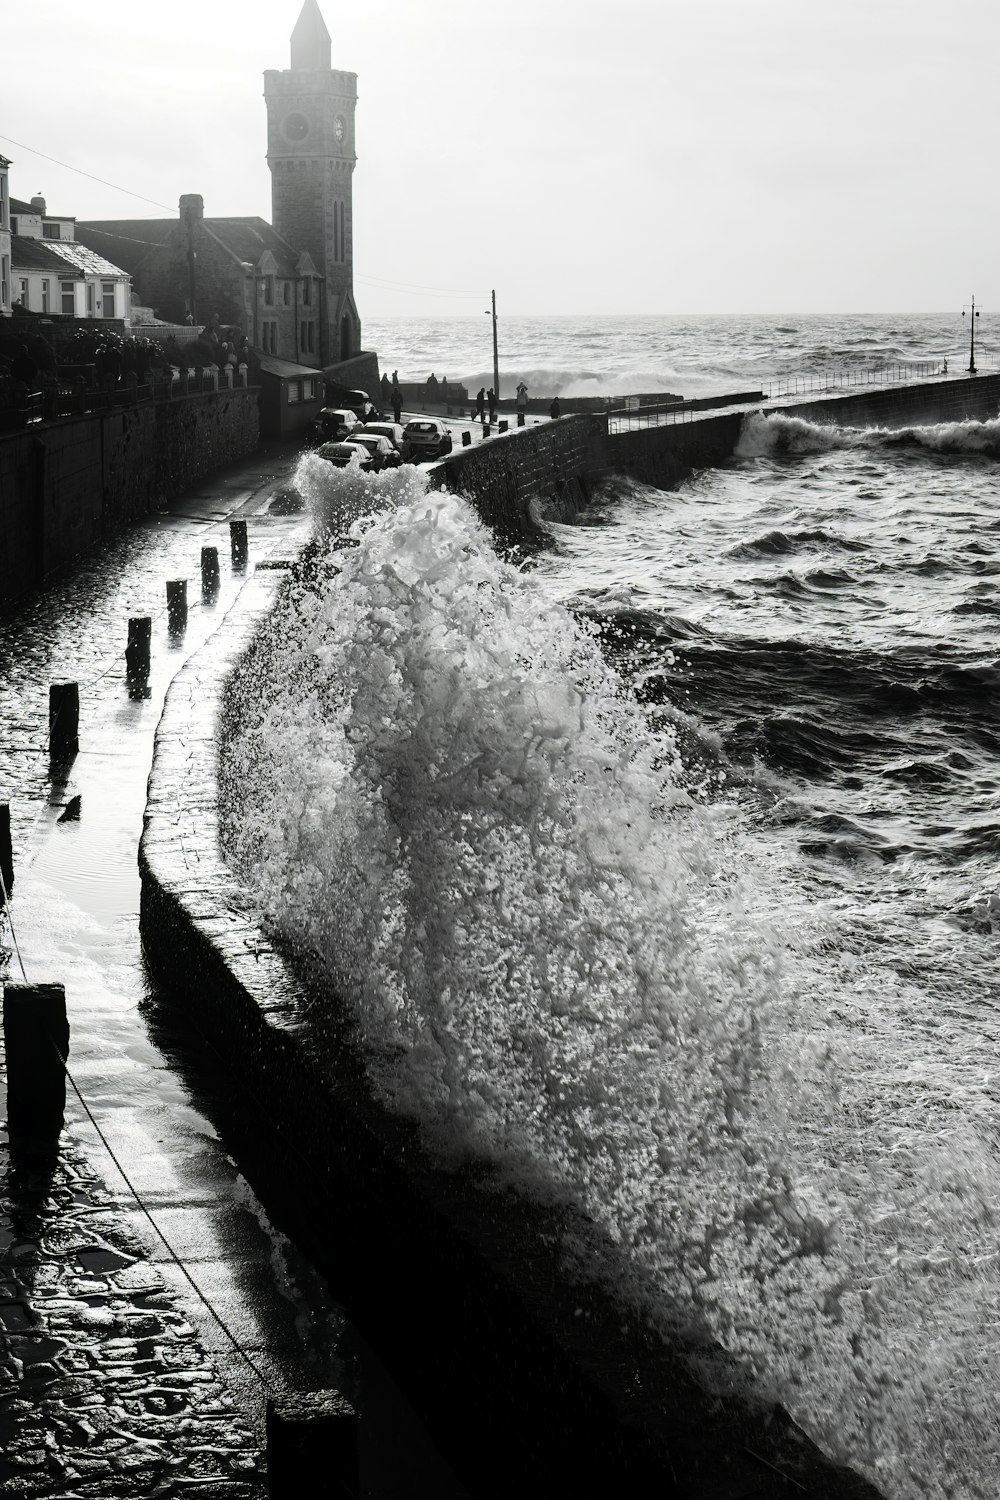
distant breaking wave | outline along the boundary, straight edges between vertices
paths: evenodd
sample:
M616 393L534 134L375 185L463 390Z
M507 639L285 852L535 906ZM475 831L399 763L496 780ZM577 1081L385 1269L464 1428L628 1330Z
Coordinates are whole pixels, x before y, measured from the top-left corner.
M736 451L737 458L804 456L846 447L865 449L910 448L953 455L962 454L1000 458L1000 419L981 421L972 420L923 426L859 428L817 423L783 413L752 413L745 418Z

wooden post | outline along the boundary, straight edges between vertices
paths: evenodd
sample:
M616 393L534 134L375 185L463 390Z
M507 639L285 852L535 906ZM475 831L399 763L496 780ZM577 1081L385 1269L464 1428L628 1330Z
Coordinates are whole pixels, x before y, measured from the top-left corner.
M517 427L525 427L525 413L522 409L517 412Z
M187 579L176 579L167 581L166 590L168 621L168 628L171 633L182 633L186 628L188 611L187 592Z
M508 430L509 424L507 420L501 420L498 424L498 433L506 433Z
M270 1500L299 1500L308 1495L358 1495L360 1491L357 1419L354 1409L344 1397L333 1390L290 1394L268 1399L266 1413L268 1488Z
M4 888L9 897L14 883L10 814L9 804L0 804L0 873L3 877L0 886L0 910L4 905Z
M69 1033L63 984L19 984L8 982L4 985L3 1022L6 1055L8 1132L12 1149L48 1153L57 1149L59 1135L64 1123L65 1095L65 1064L69 1049Z
M482 424L482 435L484 439L490 436L490 425L488 420L484 418Z
M246 520L231 520L229 524L231 547L231 559L234 570L241 572L245 570L248 558L248 547L247 524Z
M57 761L70 758L78 753L79 695L77 682L49 685L49 753L51 759Z
M148 676L150 669L151 641L151 617L135 617L128 620L128 637L126 651L126 661L127 675L131 678L140 678Z
M467 430L463 430L462 435L462 447L471 445L471 433Z
M218 591L220 579L218 549L211 546L204 546L201 551L202 598L214 596Z

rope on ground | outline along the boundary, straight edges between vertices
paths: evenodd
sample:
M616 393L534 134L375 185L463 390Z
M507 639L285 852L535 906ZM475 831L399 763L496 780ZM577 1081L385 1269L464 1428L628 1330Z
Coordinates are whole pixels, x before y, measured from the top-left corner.
M222 1332L265 1389L271 1390L271 1383L209 1300L205 1293L195 1280L157 1223L132 1182L83 1096L65 1061L59 1053L65 1075L89 1121L137 1205L166 1249L171 1259Z

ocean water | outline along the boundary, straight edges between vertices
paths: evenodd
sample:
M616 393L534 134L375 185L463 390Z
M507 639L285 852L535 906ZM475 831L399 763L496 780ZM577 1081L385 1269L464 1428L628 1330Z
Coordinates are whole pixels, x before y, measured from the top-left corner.
M960 306L954 312L931 315L728 316L508 318L498 314L498 358L501 396L512 397L522 378L534 397L614 395L665 391L689 397L725 391L766 388L768 380L835 369L855 371L900 363L948 360L952 372L969 365L969 331ZM493 384L491 318L367 320L364 327L364 346L378 350L382 369L405 380L424 381L430 374L465 383L471 392ZM985 315L976 320L976 367L995 367L1000 346L1000 322Z
M574 526L552 526L549 544L521 568L501 560L461 499L426 492L416 471L361 477L304 457L298 475L324 537L354 536L316 588L302 589L260 637L224 769L260 791L253 815L228 818L227 840L267 916L286 941L325 962L333 986L352 997L376 1087L444 1152L478 1152L538 1192L568 1195L617 1237L635 1273L625 1290L663 1330L707 1326L749 1384L780 1399L831 1454L857 1466L890 1497L994 1497L1000 1488L1000 1162L996 1113L1000 1091L1000 730L998 420L887 432L823 428L786 416L749 418L733 462L692 476L673 493L612 481ZM915 358L935 320L892 320ZM574 369L555 332L537 368ZM719 341L705 345L701 379L715 378ZM819 348L827 319L810 320L802 341Z

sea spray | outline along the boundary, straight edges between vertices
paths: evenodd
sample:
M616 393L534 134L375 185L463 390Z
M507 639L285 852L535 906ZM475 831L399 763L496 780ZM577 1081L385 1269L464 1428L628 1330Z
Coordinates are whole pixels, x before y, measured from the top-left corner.
M501 563L466 505L447 494L428 495L413 471L386 477L334 472L312 457L298 476L329 537L348 529L358 546L327 554L324 584L295 588L262 633L235 684L223 761L223 814L228 848L281 939L323 964L332 989L349 1004L374 1086L392 1106L417 1118L437 1150L488 1156L536 1190L568 1195L614 1236L634 1269L629 1294L663 1327L701 1327L740 1359L763 1393L777 1394L834 1454L863 1467L896 1496L991 1493L953 1484L969 1449L994 1450L996 1421L987 1405L998 1365L993 1303L980 1261L992 1243L996 1169L988 1149L943 1135L929 1152L877 1093L838 1088L853 1066L868 1078L875 1062L825 998L840 928L792 901L785 870L740 843L740 825L725 805L699 806L671 739L656 732L601 657L594 634L552 603L532 579ZM957 1302L984 1339L970 1344L953 1332ZM255 785L256 806L242 814L225 784ZM897 1145L888 1158L864 1143L892 1130ZM754 907L782 913L781 940Z

